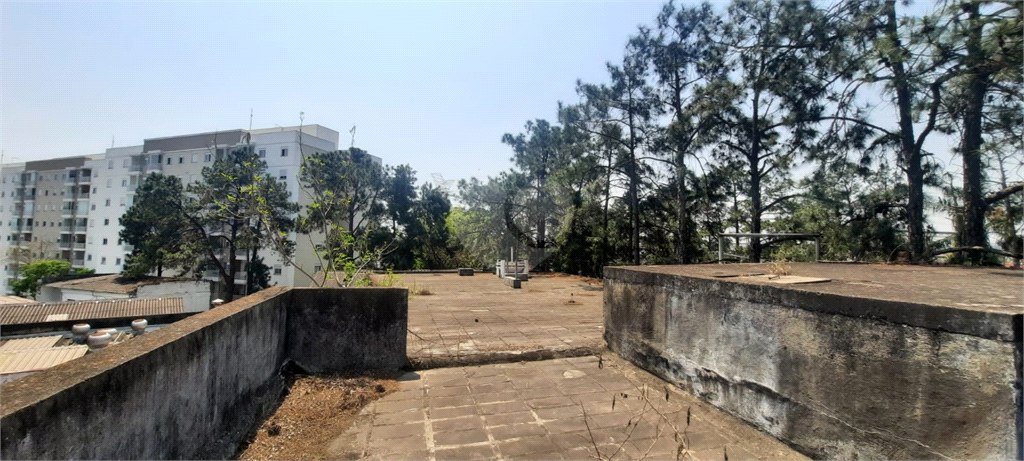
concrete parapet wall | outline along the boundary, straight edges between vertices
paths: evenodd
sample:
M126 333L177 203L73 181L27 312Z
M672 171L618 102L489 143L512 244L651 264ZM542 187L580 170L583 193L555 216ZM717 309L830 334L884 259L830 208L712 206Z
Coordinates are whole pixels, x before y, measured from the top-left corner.
M406 290L344 289L313 290L272 288L215 309L195 315L155 331L2 386L0 416L0 459L221 459L233 456L242 442L276 406L284 387L281 368L293 355L316 370L329 371L351 368L394 368L406 361L405 348ZM356 344L373 350L376 356L339 360L330 357L353 350ZM378 348L367 342L380 340L388 345ZM320 333L345 324L332 335Z
M817 459L855 459L1021 458L1020 314L974 311L894 301L853 297L763 284L753 284L627 268L605 268L605 338L610 348L625 358L750 423Z
M408 306L408 290L404 288L358 288L344 289L296 288L292 290L293 299L288 315L287 349L289 357L305 369L315 372L350 369L398 369L407 365L406 347L408 315L407 308L397 309L393 306Z

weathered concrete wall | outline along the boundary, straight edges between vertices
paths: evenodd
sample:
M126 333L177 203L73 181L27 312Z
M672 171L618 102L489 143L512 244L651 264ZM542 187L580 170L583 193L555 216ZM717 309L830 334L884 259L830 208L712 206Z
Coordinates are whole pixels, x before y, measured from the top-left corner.
M1020 458L1020 315L986 314L797 290L619 268L605 268L605 337L609 347L625 358L725 409L815 458L852 459Z
M287 350L290 358L307 370L317 372L356 369L375 369L396 370L408 364L406 353L408 290L403 288L353 288L349 289L295 288L288 314Z
M275 407L284 388L281 367L293 354L308 367L324 371L365 367L395 368L405 361L406 290L390 289L315 290L272 288L167 326L158 330L3 386L0 415L0 459L221 459L233 456L240 444ZM371 352L356 353L357 345ZM371 343L378 340L387 343L382 346Z

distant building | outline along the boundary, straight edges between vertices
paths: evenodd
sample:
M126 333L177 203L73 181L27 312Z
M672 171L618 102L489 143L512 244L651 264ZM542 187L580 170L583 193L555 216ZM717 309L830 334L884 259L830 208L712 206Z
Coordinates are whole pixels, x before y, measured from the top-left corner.
M5 293L23 264L40 259L59 259L68 261L76 268L90 268L101 274L120 273L132 248L119 240L119 219L132 204L135 190L149 172L158 172L179 177L184 185L201 180L202 169L211 165L215 159L234 149L250 148L267 162L269 174L286 183L292 199L302 205L308 204L310 197L300 192L298 177L303 155L338 150L338 132L319 125L250 130L235 130L146 139L142 145L107 149L105 153L49 160L0 165L0 254L4 259L5 277L0 277L0 290ZM271 285L306 286L312 281L293 266L287 266L276 253L267 248L261 254L271 273ZM212 272L202 275L216 284L216 292L222 294L230 289L239 295L246 294L246 252L239 252L234 263L238 274L231 287L222 286L218 275ZM296 262L306 273L313 274L321 269L314 252L315 243L306 238L296 238Z
M42 286L36 300L45 303L94 300L123 299L145 299L182 298L184 312L200 312L210 309L213 294L211 281L185 278L163 278L151 277L140 280L127 280L115 274L102 276L84 278L52 283Z

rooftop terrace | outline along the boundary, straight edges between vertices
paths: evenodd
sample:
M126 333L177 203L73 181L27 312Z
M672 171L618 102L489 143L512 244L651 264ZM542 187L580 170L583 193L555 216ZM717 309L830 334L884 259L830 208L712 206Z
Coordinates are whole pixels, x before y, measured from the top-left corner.
M403 289L270 289L8 385L4 385L0 445L4 458L221 458L233 456L259 431L259 438L297 441L308 450L285 457L311 459L677 459L785 459L871 457L980 457L1019 453L1020 422L1011 411L1020 409L1020 272L963 269L794 263L787 274L776 278L772 267L747 265L610 268L605 282L560 275L534 276L516 291L491 274L402 274ZM328 434L269 433L290 371L329 373L359 369L402 370L394 391L350 415L351 422ZM948 432L946 425L967 421L975 431ZM966 386L963 380L989 380L984 386ZM905 441L912 438L932 444L923 448ZM54 433L69 434L65 441L45 437ZM810 283L796 276L830 280Z

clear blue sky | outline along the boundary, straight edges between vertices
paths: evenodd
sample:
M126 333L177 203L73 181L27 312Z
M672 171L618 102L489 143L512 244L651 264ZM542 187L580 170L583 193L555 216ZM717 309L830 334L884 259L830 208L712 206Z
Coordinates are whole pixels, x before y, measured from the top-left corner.
M349 129L357 124L355 144L393 164L410 164L423 182L436 172L453 179L494 175L510 166L511 151L499 141L505 132L518 133L527 119L555 117L557 101L576 102L575 81L605 82L607 61L620 61L625 43L638 25L652 23L663 1L604 2L349 2L293 3L193 2L185 3L11 2L1 3L2 130L0 141L7 162L99 153L111 146L137 145L147 138L248 127L251 108L254 128L297 125L299 112L304 110L306 123L317 123L341 132L341 147L349 146Z

